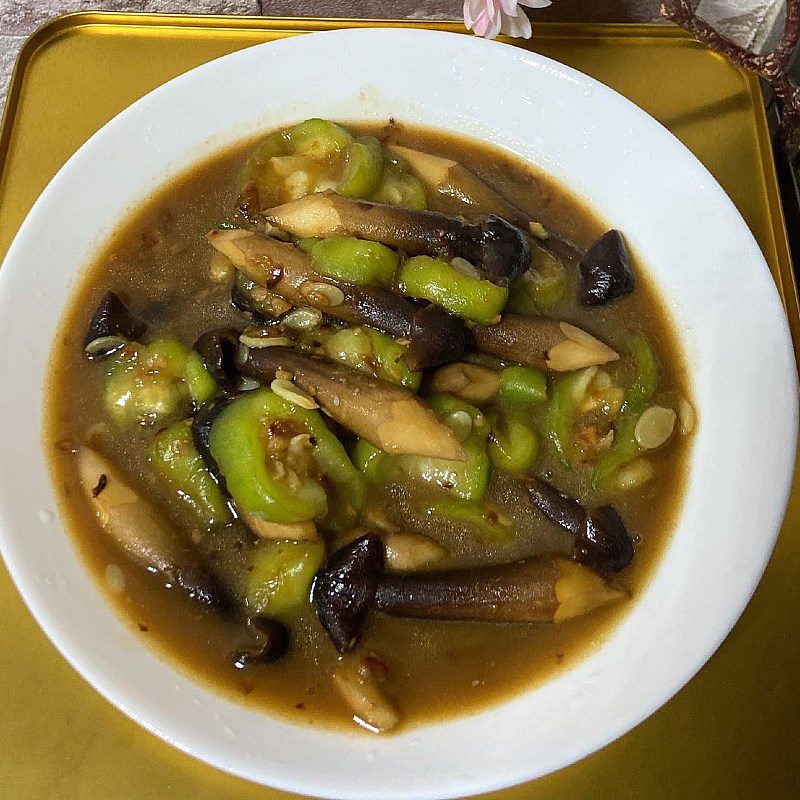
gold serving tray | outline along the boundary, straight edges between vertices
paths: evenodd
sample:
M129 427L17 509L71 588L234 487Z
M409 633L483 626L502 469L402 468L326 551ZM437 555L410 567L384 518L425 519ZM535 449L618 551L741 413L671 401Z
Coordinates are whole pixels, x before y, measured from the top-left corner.
M715 656L672 701L616 743L568 768L532 783L490 796L502 800L668 800L707 798L776 800L800 797L800 535L800 483L796 477L785 523L767 572L743 617ZM58 18L35 33L22 49L9 94L0 140L0 259L39 192L69 156L109 119L145 93L190 68L240 48L310 31L344 27L401 26L464 32L459 22L275 19L85 13ZM40 631L0 565L0 611L3 621L0 673L0 797L9 800L270 800L290 796L227 776L175 750L144 731L95 693L66 663ZM787 309L796 347L800 346L800 317L765 117L757 80L712 54L676 29L658 26L549 24L537 26L533 40L516 44L554 58L591 75L625 95L668 127L702 160L735 202L760 244Z

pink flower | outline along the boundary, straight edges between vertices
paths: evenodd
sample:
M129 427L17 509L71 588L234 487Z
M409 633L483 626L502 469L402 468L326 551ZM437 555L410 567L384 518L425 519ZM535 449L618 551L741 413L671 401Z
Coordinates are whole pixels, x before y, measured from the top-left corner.
M531 24L525 13L520 6L524 6L532 8L543 8L551 5L551 0L464 0L464 18L466 27L477 35L492 39L501 33L511 37L520 38L531 38Z

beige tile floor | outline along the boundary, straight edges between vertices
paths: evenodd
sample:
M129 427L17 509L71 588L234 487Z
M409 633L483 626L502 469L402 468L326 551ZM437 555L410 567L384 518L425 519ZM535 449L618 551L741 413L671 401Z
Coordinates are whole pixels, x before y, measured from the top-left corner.
M0 0L0 111L3 104L7 85L17 52L28 35L47 20L64 13L83 10L213 13L274 16L321 16L405 18L461 18L462 0L323 0ZM532 12L533 20L614 22L635 21L646 22L658 20L658 0L556 0L550 8Z

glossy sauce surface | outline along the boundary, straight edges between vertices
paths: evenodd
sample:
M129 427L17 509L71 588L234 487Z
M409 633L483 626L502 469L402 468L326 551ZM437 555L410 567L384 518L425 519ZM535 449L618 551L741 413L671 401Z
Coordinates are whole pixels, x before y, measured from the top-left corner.
M132 565L100 529L78 483L72 450L75 444L88 442L108 455L147 496L154 499L188 535L193 525L183 508L178 509L150 471L143 454L155 431L143 427L119 436L110 428L101 401L104 370L83 357L83 338L91 314L102 295L110 289L130 298L149 324L148 339L171 335L189 345L206 330L226 325L242 328L248 321L231 305L229 283L216 284L208 277L212 251L205 239L206 231L222 222L234 222L239 175L252 143L246 143L183 174L131 214L89 268L64 318L53 352L47 397L45 445L67 525L88 565L126 622L141 632L143 640L203 682L245 704L313 725L348 724L351 714L330 683L337 656L309 605L292 625L293 641L289 654L281 662L236 670L230 653L243 643L240 625L186 599L156 576ZM656 477L635 491L604 494L590 490L587 470L567 470L544 446L535 471L591 507L612 501L635 539L635 562L618 577L633 598L564 624L501 625L398 619L374 615L364 645L389 667L386 689L407 725L477 709L542 682L603 642L656 567L681 505L689 443L684 440L650 454ZM548 229L585 250L606 228L585 206L544 175L488 146L440 133L401 127L388 134L400 143L450 157L465 164ZM662 392L690 397L683 356L669 319L640 265L635 293L598 310L581 308L576 304L577 255L569 247L559 247L571 280L564 300L546 314L579 325L621 351L629 330L645 332L665 367ZM451 553L441 567L473 564L477 557L494 563L530 555L546 540L563 547L549 522L537 516L530 535L518 535L514 541L477 544L443 531L441 539ZM452 213L456 210L429 197L432 209ZM121 568L125 586L120 590L117 569Z

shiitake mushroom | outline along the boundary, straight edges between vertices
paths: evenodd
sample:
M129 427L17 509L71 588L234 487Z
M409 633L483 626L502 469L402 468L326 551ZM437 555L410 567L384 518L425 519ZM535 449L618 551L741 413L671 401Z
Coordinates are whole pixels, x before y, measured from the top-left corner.
M311 595L320 622L339 653L342 654L352 649L358 642L374 602L378 578L384 562L384 549L379 537L373 533L368 533L336 551L331 555L315 577Z
M427 255L446 259L463 258L472 264L485 279L504 287L531 267L531 250L527 236L521 229L499 216L489 215L474 223L433 211L421 211L344 197L330 191L309 195L264 212L264 218L270 223L296 236L326 237L336 235L347 235L379 242L412 255Z
M234 665L238 670L258 664L268 664L279 660L288 652L291 642L289 629L282 623L273 619L256 617L249 620L248 625L254 636L255 641L253 645L234 652L232 656Z
M230 259L245 278L269 290L269 300L265 300L272 310L268 313L262 308L264 317L277 316L276 298L287 305L280 313L288 310L289 304L314 307L331 317L350 324L371 326L395 338L409 339L408 361L409 369L416 370L437 366L459 358L468 346L469 338L463 321L438 307L413 303L385 288L355 285L327 278L323 281L314 270L311 256L296 246L255 232L236 229L216 229L207 234L208 241L220 252ZM234 292L233 303L249 311L259 311L247 297Z
M524 480L531 499L547 519L576 536L573 554L573 559L600 572L618 572L630 564L634 555L633 542L620 516L612 506L603 506L590 513L576 500L564 494L542 478L530 477Z
M580 263L579 269L580 273L578 298L582 306L600 306L631 293L635 287L635 279L625 241L620 231L613 228L599 238L588 250Z
M201 356L209 373L214 377L225 394L230 394L236 390L239 384L240 380L236 364L236 356L239 345L239 332L232 328L217 328L200 336L194 344L194 348Z
M91 360L99 360L107 357L124 345L127 340L136 340L143 336L147 328L146 323L133 313L116 293L109 291L103 297L94 311L84 338L85 356Z

